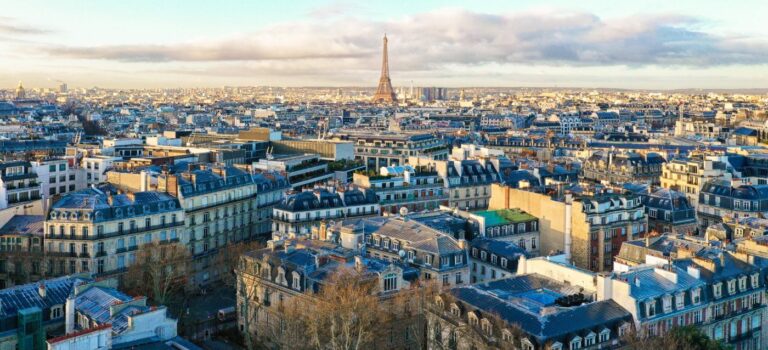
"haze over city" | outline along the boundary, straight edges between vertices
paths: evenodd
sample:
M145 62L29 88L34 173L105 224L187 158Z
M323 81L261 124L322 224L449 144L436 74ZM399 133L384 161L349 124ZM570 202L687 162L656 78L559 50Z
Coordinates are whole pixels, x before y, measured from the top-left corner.
M0 85L10 89L21 80L31 87L52 87L65 80L72 86L124 88L251 86L369 86L378 76L379 39L386 32L390 39L390 64L394 86L431 85L452 87L513 86L666 89L695 88L765 88L768 77L768 30L759 15L768 11L765 1L739 1L723 6L707 6L708 1L547 1L416 1L321 1L262 2L258 1L165 1L99 2L0 1L3 11L0 21Z

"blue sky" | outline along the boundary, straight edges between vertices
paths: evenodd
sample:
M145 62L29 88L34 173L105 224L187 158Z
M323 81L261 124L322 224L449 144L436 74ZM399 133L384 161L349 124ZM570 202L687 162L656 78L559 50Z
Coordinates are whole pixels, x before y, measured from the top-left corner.
M390 70L395 86L557 86L642 88L651 89L695 88L768 88L768 28L758 17L768 12L768 1L582 1L271 1L0 1L0 87L12 87L21 79L28 86L55 86L59 80L79 87L210 87L240 85L307 86L374 86L378 78L381 36L386 31L390 39Z

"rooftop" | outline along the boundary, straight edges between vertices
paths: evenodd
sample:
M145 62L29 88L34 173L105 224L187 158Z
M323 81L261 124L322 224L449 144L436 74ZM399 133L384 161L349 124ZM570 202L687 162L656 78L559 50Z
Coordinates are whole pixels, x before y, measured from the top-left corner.
M521 210L513 208L513 209L486 210L472 213L483 218L486 226L495 226L532 221L537 219L536 217Z

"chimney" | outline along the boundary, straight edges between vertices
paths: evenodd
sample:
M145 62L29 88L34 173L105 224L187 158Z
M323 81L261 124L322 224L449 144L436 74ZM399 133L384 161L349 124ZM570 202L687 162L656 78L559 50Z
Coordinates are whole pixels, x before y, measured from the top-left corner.
M146 170L142 170L140 173L140 191L142 191L143 192L148 190L148 181L149 183L148 177L148 173Z
M355 269L359 272L362 272L365 266L362 256L356 255L354 258Z
M640 287L641 283L640 279L638 278L640 277L635 276L634 279L634 283L636 287Z
M43 282L40 282L38 285L38 293L41 298L45 299L46 297L46 288Z
M286 242L284 249L285 253L287 254L291 253L295 251L295 245L292 243L294 242Z

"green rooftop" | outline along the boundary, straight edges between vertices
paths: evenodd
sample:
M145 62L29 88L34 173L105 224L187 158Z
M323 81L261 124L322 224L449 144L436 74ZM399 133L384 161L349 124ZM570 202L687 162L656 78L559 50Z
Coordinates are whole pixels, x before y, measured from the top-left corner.
M528 222L536 219L537 218L519 209L501 209L499 210L490 210L474 212L473 214L483 217L485 222L486 227L490 227L514 223Z

